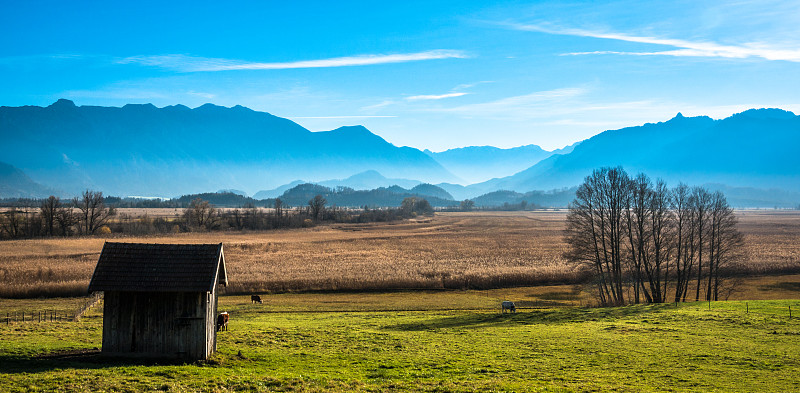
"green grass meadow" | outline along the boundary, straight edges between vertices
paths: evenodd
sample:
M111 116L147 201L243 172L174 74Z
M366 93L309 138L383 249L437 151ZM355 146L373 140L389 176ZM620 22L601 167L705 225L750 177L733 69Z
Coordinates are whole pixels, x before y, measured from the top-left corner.
M95 308L79 322L21 322L0 325L0 386L3 391L112 391L440 391L705 391L800 391L800 300L784 300L711 303L698 303L632 306L616 308L525 308L514 314L500 314L498 297L483 291L262 295L265 304L250 304L247 296L222 296L220 309L231 312L230 330L219 334L219 351L208 363L178 364L101 358L95 351L79 352L101 347L101 307ZM0 315L20 305L6 299L0 301ZM54 306L60 299L38 300L38 307Z

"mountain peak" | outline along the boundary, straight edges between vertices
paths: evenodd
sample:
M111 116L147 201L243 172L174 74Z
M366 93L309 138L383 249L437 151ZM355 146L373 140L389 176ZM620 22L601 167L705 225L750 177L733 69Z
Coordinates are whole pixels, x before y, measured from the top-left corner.
M195 108L195 110L204 111L214 110L225 109L229 109L223 106L219 106L211 103L206 103L202 105Z
M366 170L368 171L361 172L353 175L346 179L350 181L355 180L386 180L388 179L375 170Z
M59 99L54 103L49 106L49 108L75 108L76 106L73 101L66 99L60 98L62 99Z
M333 130L333 132L337 132L358 133L365 133L372 134L372 132L362 125L356 125L352 126L342 126Z
M127 104L122 107L124 109L158 109L151 103L148 103L144 104Z
M792 112L776 108L762 108L760 109L750 109L732 116L733 117L745 116L750 118L762 120L765 119L791 119L797 116Z

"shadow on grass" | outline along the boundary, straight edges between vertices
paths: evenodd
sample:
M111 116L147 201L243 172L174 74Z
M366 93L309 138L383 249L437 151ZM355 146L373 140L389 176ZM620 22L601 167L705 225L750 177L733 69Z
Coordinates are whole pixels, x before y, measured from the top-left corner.
M765 291L775 290L776 289L796 292L800 292L800 282L792 282L785 281L777 283L768 285L763 285L759 286L759 289Z
M0 355L0 373L32 373L43 372L60 369L96 369L133 366L160 366L194 364L201 365L207 364L212 365L215 361L199 362L188 362L184 360L169 358L135 357L125 357L104 355L97 349L83 349L79 350L60 351L33 356L17 355Z
M605 320L610 321L618 319L639 316L643 316L671 307L667 305L638 305L612 308L571 308L536 310L520 310L516 313L466 313L462 315L437 318L432 318L423 322L400 324L385 327L389 330L410 331L418 331L457 328L478 328L506 325L561 324Z

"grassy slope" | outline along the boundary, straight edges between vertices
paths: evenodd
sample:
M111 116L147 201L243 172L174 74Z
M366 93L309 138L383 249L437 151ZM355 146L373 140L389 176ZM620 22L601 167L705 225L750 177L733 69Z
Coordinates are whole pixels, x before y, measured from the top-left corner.
M50 351L99 347L101 326L100 309L95 309L79 323L19 323L0 327L0 384L6 391L94 391L193 390L216 391L247 390L388 390L399 389L448 391L495 390L528 391L534 390L709 391L797 391L800 387L800 316L788 319L789 305L800 315L800 301L788 300L748 302L750 313L745 313L745 302L717 302L709 312L707 303L626 307L614 309L526 309L515 315L502 315L490 308L498 299L482 297L483 292L453 292L435 302L428 293L268 295L264 305L250 305L247 297L223 297L221 306L232 314L229 332L220 333L220 350L209 365L159 365L139 363L102 362L93 356L64 359L41 359L36 356ZM363 308L390 309L425 309L429 311L355 311ZM0 312L15 305L13 300L3 300ZM298 312L277 313L283 304ZM474 309L446 310L452 304ZM304 301L314 305L302 308Z

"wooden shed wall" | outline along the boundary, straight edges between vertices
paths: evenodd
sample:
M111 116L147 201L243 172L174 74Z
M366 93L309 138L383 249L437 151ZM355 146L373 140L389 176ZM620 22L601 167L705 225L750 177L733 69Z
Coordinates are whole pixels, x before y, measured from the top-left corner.
M105 293L104 306L103 343L102 352L110 354L136 354L148 356L175 357L190 359L206 359L215 350L216 334L214 327L216 314L216 293L202 292L182 292L178 293L156 292L125 292L109 291Z

